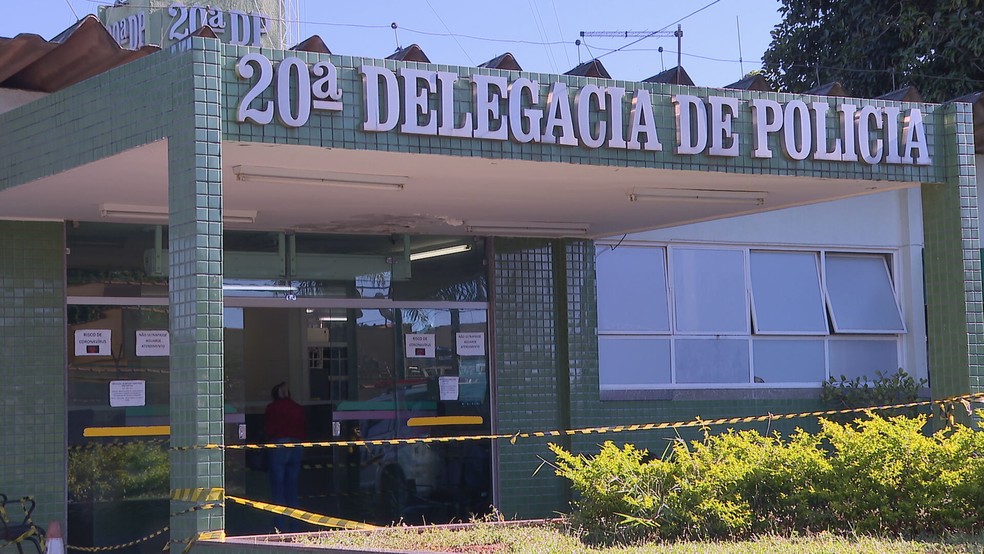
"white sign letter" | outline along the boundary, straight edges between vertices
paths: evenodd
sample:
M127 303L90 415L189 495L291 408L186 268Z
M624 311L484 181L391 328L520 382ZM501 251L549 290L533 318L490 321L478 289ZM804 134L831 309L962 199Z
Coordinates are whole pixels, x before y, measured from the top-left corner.
M510 85L508 94L509 118L512 122L510 126L510 132L513 139L520 143L539 142L541 137L540 124L543 115L541 110L534 108L523 108L524 95L529 97L530 106L535 106L538 101L539 83L525 78L518 78Z
M658 139L656 125L649 91L645 89L638 89L632 100L632 105L630 113L630 124L626 149L637 150L641 149L640 134L646 134L646 140L644 150L649 151L662 151L662 146Z
M394 73L384 67L364 65L360 67L360 72L363 76L364 100L366 115L363 125L363 130L382 132L393 130L399 121L400 104L398 95L399 91L397 79ZM380 105L380 100L385 100L386 121L381 120ZM384 83L383 90L384 98L380 98L380 80Z
M712 96L707 99L711 107L711 141L709 155L724 156L739 156L739 135L733 132L732 123L737 116L739 102L737 98L728 98ZM726 146L725 142L730 138L730 144ZM729 109L724 110L725 106Z
M480 75L472 75L476 127L473 137L483 139L508 140L508 116L500 116L500 101L507 93L508 88L507 79L503 77ZM498 125L493 128L493 122Z
M707 112L705 104L699 97L691 95L674 95L671 100L675 105L677 128L677 143L676 154L699 154L705 150L707 142Z
M403 110L405 121L400 127L400 132L411 134L437 135L437 120L429 110L428 94L436 91L436 76L434 72L403 67L399 69L399 75L403 83ZM419 123L421 116L425 119L423 124Z
M547 99L547 116L542 136L542 142L546 144L557 144L558 138L554 133L555 128L560 128L559 144L570 146L577 146L577 138L574 132L569 98L566 84L556 81L552 86Z
M777 101L765 99L750 99L749 103L751 108L753 127L755 134L754 148L752 155L756 158L772 158L772 153L768 143L768 135L781 129L783 123L781 106Z
M577 132L583 144L590 148L598 148L602 146L607 136L607 121L599 114L595 127L596 133L592 133L590 122L591 104L592 96L597 103L599 112L606 111L606 98L602 89L595 85L588 84L581 88L575 95L575 105L577 116L575 121Z

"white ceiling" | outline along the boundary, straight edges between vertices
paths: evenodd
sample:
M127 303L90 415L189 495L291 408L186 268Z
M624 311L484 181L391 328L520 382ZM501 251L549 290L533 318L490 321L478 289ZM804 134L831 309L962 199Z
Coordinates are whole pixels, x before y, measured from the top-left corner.
M672 170L603 167L560 163L333 149L315 147L226 142L223 147L223 195L226 209L257 212L255 224L226 224L231 228L352 233L467 234L467 221L494 221L509 225L536 222L588 224L588 237L596 238L818 202L914 185L880 181L834 180ZM100 216L100 205L105 203L164 207L167 203L167 142L160 141L61 173L0 192L0 218L94 221L134 221L123 218L107 219ZM238 181L232 169L238 165L266 166L364 174L406 176L404 190L375 190L333 187L321 184L292 184ZM759 191L765 200L763 205L710 201L629 201L629 193L652 188Z

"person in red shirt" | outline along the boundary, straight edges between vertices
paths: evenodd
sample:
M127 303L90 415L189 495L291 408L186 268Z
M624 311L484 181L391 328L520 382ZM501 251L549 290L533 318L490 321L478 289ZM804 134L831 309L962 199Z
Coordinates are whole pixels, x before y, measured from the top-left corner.
M294 443L306 440L306 421L303 407L292 399L286 382L281 382L273 387L271 391L272 401L266 407L264 418L264 433L267 441L273 443ZM303 452L301 447L272 448L268 453L268 468L273 504L298 508L298 479L301 467ZM273 521L278 531L292 531L297 529L297 521L278 514Z

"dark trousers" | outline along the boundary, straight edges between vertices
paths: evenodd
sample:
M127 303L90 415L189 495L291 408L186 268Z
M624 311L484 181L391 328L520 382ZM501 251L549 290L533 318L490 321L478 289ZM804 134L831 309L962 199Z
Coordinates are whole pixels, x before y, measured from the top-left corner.
M268 451L268 468L272 499L273 504L290 507L298 507L298 480L302 462L303 450L300 446L293 448L276 448ZM293 531L299 528L298 521L293 518L277 514L274 519L274 526L281 531ZM275 442L282 443L297 442L292 439L280 439Z

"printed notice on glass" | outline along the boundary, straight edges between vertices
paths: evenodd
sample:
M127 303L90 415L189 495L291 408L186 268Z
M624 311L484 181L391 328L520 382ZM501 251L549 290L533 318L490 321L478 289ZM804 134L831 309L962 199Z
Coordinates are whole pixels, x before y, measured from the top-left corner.
M435 358L435 334L408 334L405 336L406 358Z
M453 401L458 400L459 394L459 380L458 376L441 376L439 379L439 386L440 400L449 400Z
M80 329L75 331L75 356L111 356L111 330L105 329Z
M141 357L150 356L169 356L169 331L165 330L136 330L136 355Z
M481 332L471 332L469 333L456 333L456 351L459 356L483 356L486 354L485 347L485 333Z
M145 381L141 380L116 380L110 382L110 391L109 398L111 407L145 406L146 402L145 385Z

